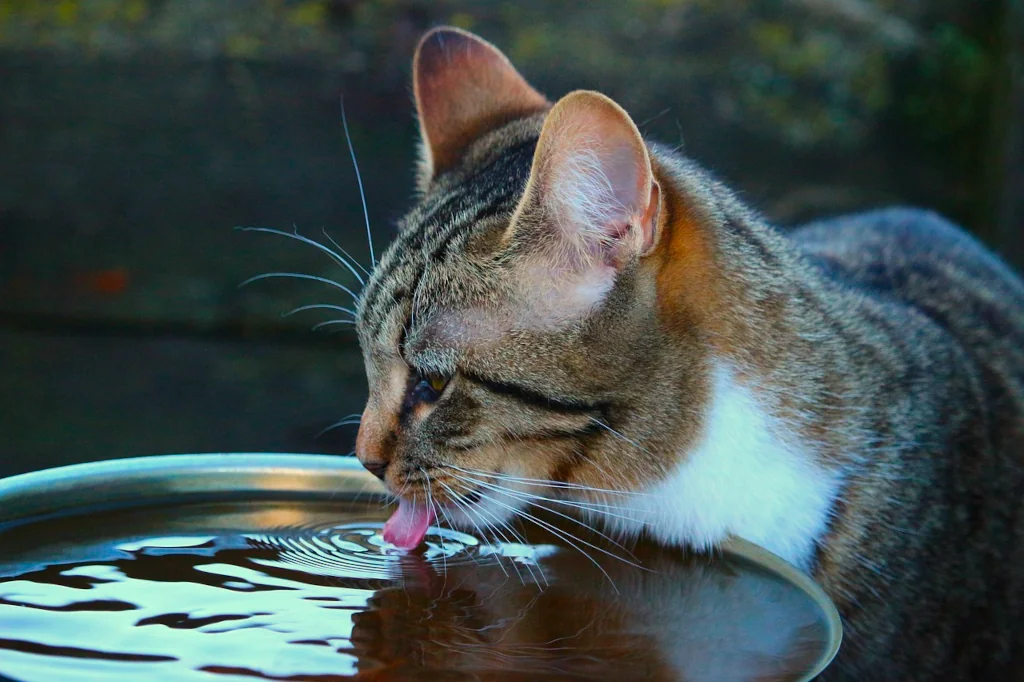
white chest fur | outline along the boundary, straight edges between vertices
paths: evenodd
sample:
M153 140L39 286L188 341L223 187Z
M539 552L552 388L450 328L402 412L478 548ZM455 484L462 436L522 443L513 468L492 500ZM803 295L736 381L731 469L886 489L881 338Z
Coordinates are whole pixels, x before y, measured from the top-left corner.
M680 461L665 479L638 495L628 497L622 507L622 515L636 521L615 520L622 530L637 532L644 527L661 542L708 549L732 535L754 542L799 567L807 568L817 541L827 527L830 511L839 489L841 476L822 467L784 425L767 414L750 390L736 383L729 368L722 366L715 371L714 395L703 438L695 451L683 453Z

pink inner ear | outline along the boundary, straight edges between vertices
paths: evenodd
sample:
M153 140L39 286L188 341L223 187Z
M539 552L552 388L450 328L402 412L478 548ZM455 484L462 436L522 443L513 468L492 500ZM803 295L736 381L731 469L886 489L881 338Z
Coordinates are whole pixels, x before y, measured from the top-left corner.
M556 223L554 232L560 237L561 245L553 251L562 255L562 262L553 264L570 268L595 264L614 264L630 253L643 251L650 232L639 224L646 214L651 192L644 188L650 181L634 149L615 140L609 141L588 136L577 140L552 167L545 199L551 219Z
M640 189L645 174L641 164L645 159L639 159L635 149L631 146L617 146L607 151L604 166L614 200L626 210L626 220L633 214L639 212L641 205Z
M599 93L575 92L558 101L545 122L535 155L531 180L510 234L520 229L531 232L534 237L521 243L534 245L518 263L518 303L529 326L552 327L581 319L603 303L615 284L619 269L632 258L646 253L654 229L648 229L656 217L657 193L646 145L627 114L613 102Z
M631 230L630 226L648 217L653 179L645 146L628 115L608 99L594 93L574 93L555 106L543 131L537 154L540 162L536 166L535 199L543 204L562 238L562 253L586 261L614 262L628 252L643 252L649 231Z

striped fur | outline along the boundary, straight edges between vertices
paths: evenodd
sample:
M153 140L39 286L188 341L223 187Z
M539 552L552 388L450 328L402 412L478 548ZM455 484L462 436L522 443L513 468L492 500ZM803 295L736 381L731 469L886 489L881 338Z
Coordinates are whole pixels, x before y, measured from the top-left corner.
M533 326L516 282L535 276L528 266L531 245L516 237L546 109L498 124L443 151L448 165L428 172L421 194L368 283L358 307L358 327L371 392L360 435L360 454L390 461L386 481L394 490L447 502L443 485L472 497L474 492L450 467L661 495L655 537L701 548L733 533L769 546L814 574L837 603L847 628L846 644L826 680L1009 680L1022 669L1024 444L1024 285L1006 266L965 233L930 212L891 209L831 220L784 234L768 225L719 181L670 149L648 142L653 174L661 191L654 248L616 263L614 285L593 309L552 326ZM403 397L418 374L452 377L440 400L403 410ZM543 221L536 222L531 239L544 239ZM501 508L489 509L496 522L508 514ZM452 32L448 41L476 39Z

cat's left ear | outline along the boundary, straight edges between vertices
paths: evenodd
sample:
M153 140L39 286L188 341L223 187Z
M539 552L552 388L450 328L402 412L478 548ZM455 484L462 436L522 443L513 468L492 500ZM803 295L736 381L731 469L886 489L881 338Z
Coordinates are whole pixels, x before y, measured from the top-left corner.
M661 199L659 186L654 176L649 153L640 133L630 117L618 104L598 92L578 91L565 96L552 109L545 121L534 157L530 179L510 231L532 241L547 242L548 248L570 260L565 266L619 268L630 260L648 254L656 244Z
M422 154L419 183L422 189L433 176L455 165L469 144L482 134L512 120L545 110L551 104L523 78L500 50L476 35L453 27L439 27L424 36L416 50L413 65L414 93L422 141Z

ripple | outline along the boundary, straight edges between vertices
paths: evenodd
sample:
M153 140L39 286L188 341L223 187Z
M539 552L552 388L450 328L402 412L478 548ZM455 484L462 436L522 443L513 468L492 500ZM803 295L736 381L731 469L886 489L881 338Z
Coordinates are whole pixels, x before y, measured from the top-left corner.
M169 549L173 550L212 547L216 536L165 536L163 537L151 537L118 543L115 547L122 551L133 553L156 549Z
M430 527L421 549L411 554L386 543L381 536L382 523L365 521L333 525L288 526L269 533L245 535L257 547L274 550L277 554L273 561L261 560L260 564L292 568L324 576L378 580L396 580L408 574L412 565L421 566L425 563L441 569L470 563L481 564L498 562L506 554L500 547L488 544L471 535L455 530L438 527ZM518 552L511 552L507 555L521 561L524 557Z

